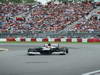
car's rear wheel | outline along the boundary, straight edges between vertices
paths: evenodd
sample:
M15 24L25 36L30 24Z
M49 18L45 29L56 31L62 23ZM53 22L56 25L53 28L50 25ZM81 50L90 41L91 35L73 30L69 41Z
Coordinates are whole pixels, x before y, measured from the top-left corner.
M66 55L68 53L64 52L62 53L59 54L61 55Z
M67 47L66 50L67 55L69 52Z
M61 52L60 55L66 55L68 53L68 49L64 48L61 49L62 54Z

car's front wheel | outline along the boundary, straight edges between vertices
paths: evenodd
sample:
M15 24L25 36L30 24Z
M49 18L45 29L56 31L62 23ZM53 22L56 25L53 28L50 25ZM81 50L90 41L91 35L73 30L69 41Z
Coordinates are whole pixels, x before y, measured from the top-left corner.
M69 52L67 47L66 50L67 55Z

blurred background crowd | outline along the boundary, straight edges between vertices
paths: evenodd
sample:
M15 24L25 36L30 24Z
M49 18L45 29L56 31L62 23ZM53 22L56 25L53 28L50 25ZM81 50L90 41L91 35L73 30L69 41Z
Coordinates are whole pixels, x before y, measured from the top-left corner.
M31 34L38 35L40 33L44 33L48 32L57 33L63 30L67 32L67 31L82 32L91 32L100 31L100 13L99 6L97 7L95 3L95 2L90 1L76 2L65 2L51 1L45 4L45 5L39 2L35 3L36 4L28 3L9 3L1 3L0 6L0 34L6 33L9 34Z

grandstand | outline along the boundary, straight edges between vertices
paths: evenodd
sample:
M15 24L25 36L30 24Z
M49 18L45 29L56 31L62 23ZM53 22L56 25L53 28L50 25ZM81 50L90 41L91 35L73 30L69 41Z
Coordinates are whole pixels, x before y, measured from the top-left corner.
M0 36L1 38L8 37L49 37L47 36L54 37L90 37L96 37L99 35L100 29L100 7L95 5L100 2L98 2L94 0L90 1L92 0L67 0L67 2L64 1L66 0L59 0L60 2L53 0L44 4L43 4L40 2L30 3L18 3L16 4L13 2L2 3L2 0L1 0L0 9Z

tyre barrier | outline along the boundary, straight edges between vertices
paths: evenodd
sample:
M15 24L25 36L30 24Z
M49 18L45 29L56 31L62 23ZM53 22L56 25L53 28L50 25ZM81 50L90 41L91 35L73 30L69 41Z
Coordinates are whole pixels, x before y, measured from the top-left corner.
M100 39L94 38L90 38L92 39L88 39L88 42L92 43L93 42L100 42Z
M10 42L13 41L11 42L16 41L15 38L13 38L9 37L11 38L6 38L7 42Z
M72 38L68 38L67 37L66 42L72 42L73 39ZM77 42L78 42L78 41L77 40Z
M43 41L44 42L48 42L49 41L48 38L43 38L42 42Z
M61 42L61 39L59 38L54 38L54 42Z
M9 37L11 38L0 38L0 42L66 42L73 43L71 42L82 43L95 43L95 42L99 43L100 42L100 38L21 38L23 37L19 38L15 38Z
M31 42L36 42L36 38L31 38Z

